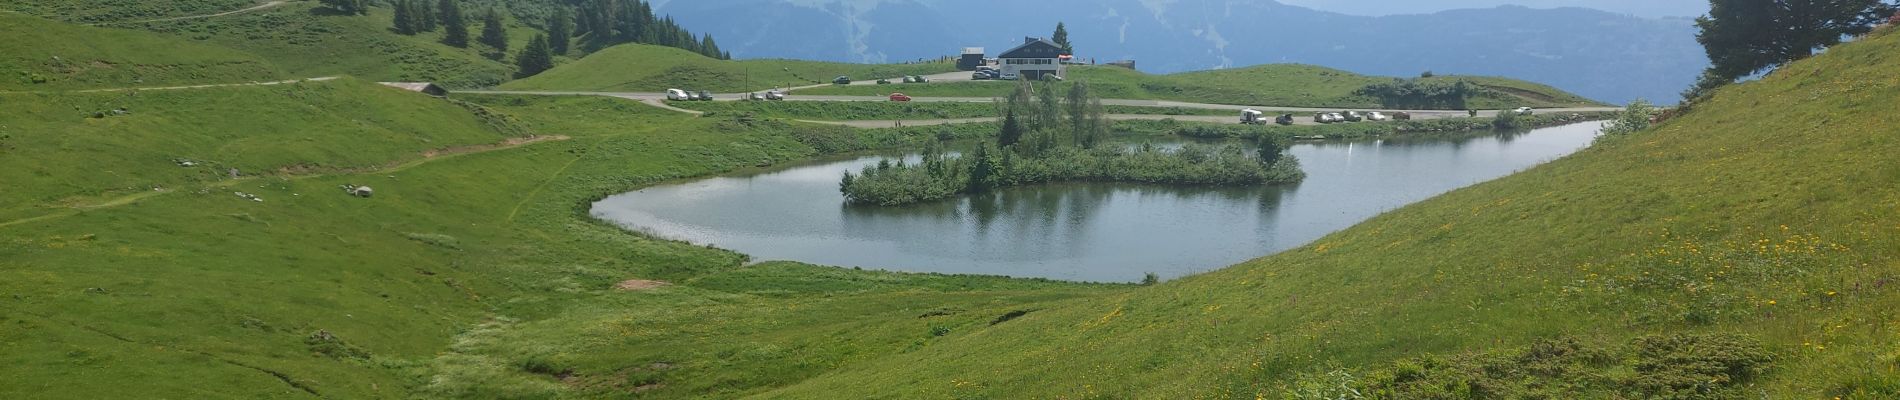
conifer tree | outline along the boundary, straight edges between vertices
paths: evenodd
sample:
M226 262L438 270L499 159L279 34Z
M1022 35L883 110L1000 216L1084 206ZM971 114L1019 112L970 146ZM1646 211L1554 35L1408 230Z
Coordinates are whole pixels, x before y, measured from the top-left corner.
M554 54L566 54L569 50L569 43L574 31L573 22L570 12L566 7L561 7L549 18L548 27L548 42L550 51Z
M412 12L412 2L408 0L398 0L394 5L393 30L397 33L404 35L414 35L418 30L416 17Z
M1061 54L1066 55L1074 55L1074 50L1069 38L1069 34L1064 23L1059 22L1050 40L1061 48Z
M419 23L417 30L420 32L432 32L437 30L438 26L438 19L434 8L429 5L427 0L403 0L410 4L412 8L411 12L417 15Z
M516 59L518 70L516 74L516 78L526 78L553 68L552 56L547 36L536 35L524 49L517 55Z
M508 44L505 27L499 11L491 9L484 17L484 24L479 41L484 44L494 49L498 52L507 52Z
M466 48L469 40L466 21L460 10L456 0L439 0L438 6L445 33L442 42L453 47Z

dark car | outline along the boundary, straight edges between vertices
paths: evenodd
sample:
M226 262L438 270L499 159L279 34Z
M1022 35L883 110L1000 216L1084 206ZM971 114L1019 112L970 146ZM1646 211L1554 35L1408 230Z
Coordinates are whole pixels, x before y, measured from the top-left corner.
M839 76L833 80L833 84L846 85L852 83L852 80L847 76Z
M703 101L710 101L714 100L713 94L711 92L702 90L698 92L698 100Z

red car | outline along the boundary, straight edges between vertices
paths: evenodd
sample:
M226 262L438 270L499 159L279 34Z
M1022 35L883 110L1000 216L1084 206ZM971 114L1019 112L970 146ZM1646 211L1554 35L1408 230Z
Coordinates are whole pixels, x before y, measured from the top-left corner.
M911 97L901 93L893 93L889 95L890 101L899 102L907 102L912 100Z

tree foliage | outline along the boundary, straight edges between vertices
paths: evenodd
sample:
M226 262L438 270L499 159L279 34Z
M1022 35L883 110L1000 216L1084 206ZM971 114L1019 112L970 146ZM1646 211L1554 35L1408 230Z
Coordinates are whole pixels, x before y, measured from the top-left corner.
M553 54L567 54L570 50L569 46L574 30L574 23L570 11L565 7L560 7L554 14L550 16L547 25L548 43Z
M439 0L438 9L444 29L444 36L441 42L452 47L467 48L469 39L466 20L460 9L459 3L455 0Z
M1398 108L1466 108L1468 99L1483 93L1484 88L1461 79L1454 81L1415 79L1395 79L1390 81L1371 84L1356 90L1355 94L1378 98L1385 107Z
M1895 7L1878 0L1711 0L1711 13L1697 19L1696 23L1700 31L1697 36L1712 64L1684 96L1688 101L1700 97L1716 87L1811 56L1821 49L1840 43L1844 36L1863 34L1894 12Z
M1066 55L1074 55L1073 45L1070 41L1069 34L1064 23L1059 22L1050 40L1061 48L1061 54Z
M552 53L546 36L537 34L523 50L516 56L517 69L516 78L525 78L553 68Z
M579 0L577 5L576 34L585 36L585 45L591 50L627 43L651 44L686 49L712 58L729 59L730 55L718 47L709 35L695 35L677 24L671 17L656 17L650 3L640 0Z
M1659 114L1659 110L1645 100L1639 99L1628 104L1623 111L1617 113L1611 121L1607 122L1602 130L1603 137L1613 137L1624 136L1648 129L1652 124L1651 120Z
M498 52L505 52L508 48L508 42L506 28L500 11L491 9L484 16L482 33L479 39L480 42L494 49Z
M1285 134L1259 139L1252 152L1242 144L1214 145L1191 144L1172 152L1145 145L1137 148L1099 145L1106 140L1109 125L1099 98L1091 92L1086 82L1078 82L1063 96L1057 96L1052 82L1039 85L1025 83L1010 95L1001 108L1003 120L996 144L986 142L960 158L944 158L935 143L926 148L919 164L881 162L856 173L846 173L839 184L848 202L859 204L900 205L947 198L958 194L979 193L1001 187L1065 181L1123 182L1197 185L1233 185L1290 182L1304 178L1296 160L1285 154L1291 138Z

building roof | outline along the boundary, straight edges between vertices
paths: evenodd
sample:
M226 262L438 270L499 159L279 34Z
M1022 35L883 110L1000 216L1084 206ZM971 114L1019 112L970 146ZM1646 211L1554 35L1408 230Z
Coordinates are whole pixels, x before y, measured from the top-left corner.
M962 54L967 55L980 55L985 54L985 49L981 47L965 47Z
M1062 52L1061 47L1050 41L1040 38L1025 38L1025 44L1004 52L998 58L1057 58Z
M427 92L431 90L441 90L441 88L430 82L378 82L383 85L417 92Z

